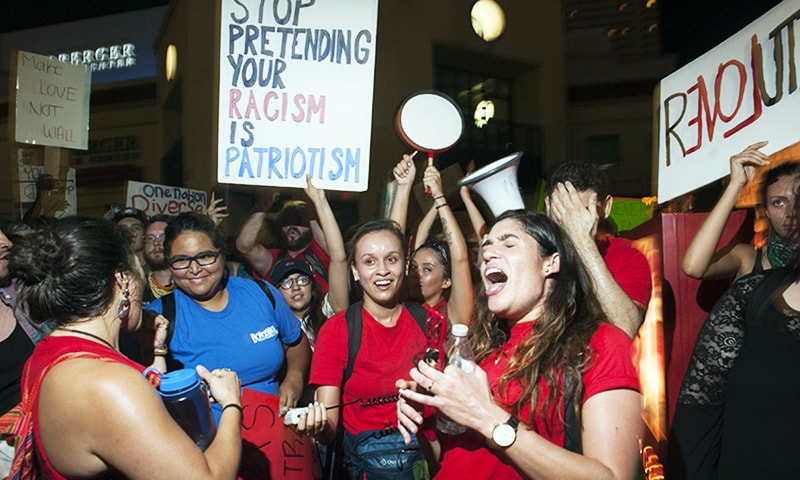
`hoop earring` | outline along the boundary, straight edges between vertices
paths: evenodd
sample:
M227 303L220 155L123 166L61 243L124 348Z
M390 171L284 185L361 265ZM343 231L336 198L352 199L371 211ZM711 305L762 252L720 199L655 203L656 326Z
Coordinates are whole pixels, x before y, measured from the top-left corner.
M129 287L127 281L122 294L123 298L118 305L117 314L120 320L124 320L128 317L130 309L129 291Z

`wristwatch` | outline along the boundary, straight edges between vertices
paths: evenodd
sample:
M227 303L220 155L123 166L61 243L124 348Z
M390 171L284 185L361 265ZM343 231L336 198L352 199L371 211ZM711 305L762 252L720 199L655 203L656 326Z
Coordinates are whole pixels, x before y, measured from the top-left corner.
M519 419L513 415L511 415L507 422L496 425L492 431L492 442L499 447L506 448L512 445L516 439L516 435L519 424Z

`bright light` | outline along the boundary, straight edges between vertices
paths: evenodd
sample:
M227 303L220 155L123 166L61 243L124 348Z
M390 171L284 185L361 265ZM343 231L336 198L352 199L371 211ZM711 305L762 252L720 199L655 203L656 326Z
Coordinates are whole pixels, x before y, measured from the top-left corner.
M495 108L494 103L490 100L481 100L477 105L474 112L474 122L476 127L481 128L488 123L490 119L494 118Z
M504 32L505 24L505 15L500 5L494 0L478 0L473 6L471 12L471 17L472 27L476 34L486 42L490 42L498 38Z
M165 60L165 74L167 81L171 81L176 77L177 73L177 47L173 44L169 44L166 51Z

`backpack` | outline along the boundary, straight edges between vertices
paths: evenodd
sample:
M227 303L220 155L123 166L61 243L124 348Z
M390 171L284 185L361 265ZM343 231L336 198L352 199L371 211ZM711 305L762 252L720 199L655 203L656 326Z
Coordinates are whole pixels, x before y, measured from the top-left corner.
M9 475L6 480L34 480L39 478L37 463L35 458L34 423L34 405L36 405L43 380L52 367L64 361L76 358L94 358L110 362L115 360L93 353L87 352L69 352L58 357L45 367L38 378L32 384L28 368L24 369L20 383L21 391L21 401L12 409L0 417L0 441L5 441L16 448Z
M443 316L435 310L426 307L416 302L407 301L404 305L430 342L430 337L434 336L434 345L439 351L439 361L441 365L444 357L443 345L447 328L447 323ZM357 355L361 345L363 322L363 302L360 301L349 306L346 311L345 316L348 339L348 358L342 381L343 386L352 375ZM340 422L334 444L327 448L324 466L323 479L344 478L343 467L343 429ZM429 314L436 317L438 324L429 333L427 320Z

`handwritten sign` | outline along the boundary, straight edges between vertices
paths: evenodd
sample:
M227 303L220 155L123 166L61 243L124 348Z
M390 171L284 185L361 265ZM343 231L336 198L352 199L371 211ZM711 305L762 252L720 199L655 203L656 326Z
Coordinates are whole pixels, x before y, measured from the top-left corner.
M310 175L318 187L330 190L366 191L368 184L378 0L290 0L278 2L265 2L261 0L222 1L220 49L220 79L218 123L218 182L224 183L304 188L306 175Z
M792 122L800 108L800 94L797 83L797 52L795 48L800 32L795 26L800 8L800 0L786 0L706 54L660 81L659 106L658 202L664 202L728 175L730 157L756 141L769 140L768 148L774 151L796 142L800 137Z
M126 206L139 209L149 216L160 214L171 215L178 215L179 213L192 211L204 215L207 202L207 194L203 191L177 187L132 181L128 180Z
M71 168L67 171L65 184L58 189L65 193L61 195L49 195L44 193L42 199L42 214L47 217L58 218L77 214L76 170ZM20 219L33 205L37 195L36 183L39 177L44 171L44 166L28 164L22 158L18 158L14 181L18 183L15 190L19 192L18 208Z
M11 96L13 121L10 122L10 135L18 142L86 150L88 145L89 117L89 102L91 86L91 73L86 65L75 65L63 62L44 56L22 51L18 51L12 65L11 77L16 86Z
M284 425L283 418L279 416L279 397L244 388L242 392L243 420L242 429L243 448L239 476L239 480L260 480L265 478L299 480L310 480L321 477L321 469L314 454L315 446L310 438L299 435Z

